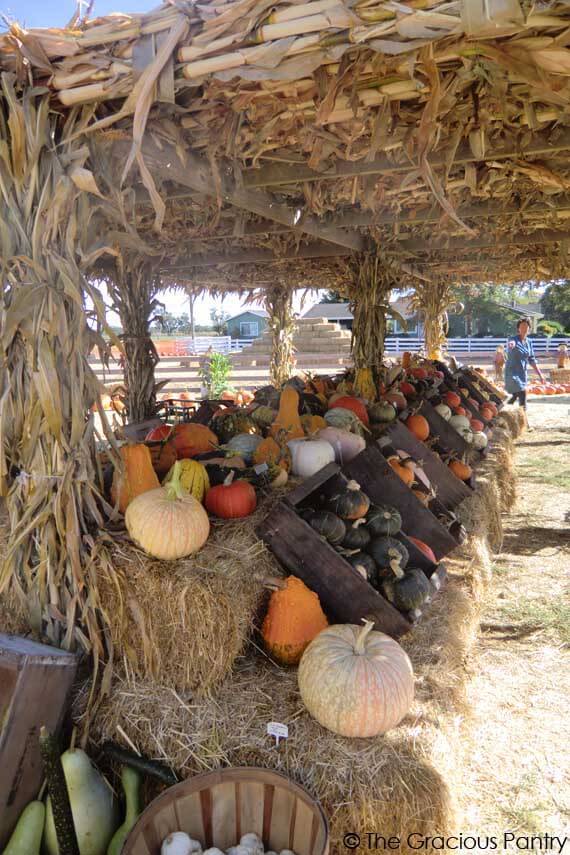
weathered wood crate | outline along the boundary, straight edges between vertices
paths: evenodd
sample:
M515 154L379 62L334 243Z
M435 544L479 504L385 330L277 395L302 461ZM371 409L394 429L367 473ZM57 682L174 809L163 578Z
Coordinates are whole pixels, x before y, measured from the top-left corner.
M461 456L465 455L469 452L470 447L454 428L443 418L427 400L424 400L418 409L418 412L425 417L428 422L430 430L430 434L436 441L438 446L448 452L453 452Z
M319 597L324 609L333 621L358 624L365 616L374 621L377 629L395 638L407 632L427 607L427 602L413 613L402 614L379 593L326 541L321 537L297 513L304 507L319 506L332 495L344 479L340 467L333 463L325 467L290 493L285 500L279 503L257 529L257 533L268 545L282 564L293 574L302 579ZM444 563L436 564L428 559L404 533L398 536L409 550L411 564L422 569L432 584L434 596L443 584L446 574ZM359 483L373 501L397 505L380 488L373 491L363 478ZM372 456L384 459L378 448L371 446ZM356 473L346 466L345 476L356 477ZM370 471L368 481L372 482L374 474ZM376 480L383 481L382 476L376 476ZM450 537L452 549L456 544ZM358 458L367 454L368 448ZM418 501L421 508L431 515ZM432 517L435 524L440 524Z
M385 432L390 438L395 448L404 451L420 463L426 475L435 489L440 503L448 510L453 510L466 498L473 494L472 488L459 479L426 444L421 442L401 421L397 420L388 426Z
M476 381L481 384L483 388L487 391L491 398L496 404L499 409L504 405L504 403L508 396L495 388L484 375L470 368L464 368L462 371L463 376L471 382ZM483 399L480 403L481 403L485 400Z
M42 724L55 733L60 728L66 711L69 692L75 676L77 661L73 654L19 637L0 634L0 851L4 848L23 808L37 795L43 775L38 738Z

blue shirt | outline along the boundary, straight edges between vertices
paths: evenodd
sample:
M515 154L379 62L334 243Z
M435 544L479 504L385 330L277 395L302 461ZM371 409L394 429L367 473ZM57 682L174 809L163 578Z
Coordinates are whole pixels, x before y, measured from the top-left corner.
M527 384L528 363L535 367L536 363L532 340L528 337L523 340L517 335L508 340L507 359L505 369L505 390L511 394L515 394L525 389Z

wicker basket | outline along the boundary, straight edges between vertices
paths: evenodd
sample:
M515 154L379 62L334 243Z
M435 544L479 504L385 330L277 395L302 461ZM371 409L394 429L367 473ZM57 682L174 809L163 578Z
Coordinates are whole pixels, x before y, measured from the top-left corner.
M204 848L214 846L224 851L239 842L241 835L250 832L256 832L263 840L266 850L292 849L298 855L327 855L329 848L329 834L328 823L320 805L306 791L283 775L269 770L251 767L225 769L192 777L170 788L152 802L142 814L129 836L122 851L122 855L160 855L161 842L173 831L184 831L193 838L201 841Z

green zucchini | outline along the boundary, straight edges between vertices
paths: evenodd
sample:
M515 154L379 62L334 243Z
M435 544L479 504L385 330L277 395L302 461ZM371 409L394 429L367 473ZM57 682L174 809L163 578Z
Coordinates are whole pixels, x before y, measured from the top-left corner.
M121 771L121 782L125 798L125 820L115 833L111 841L107 850L107 855L120 855L124 844L129 833L136 822L141 812L140 792L142 777L138 771L125 765Z
M117 761L123 765L127 765L138 771L143 775L153 777L169 785L178 784L178 780L174 772L168 767L161 763L137 754L130 750L122 747L111 741L107 741L101 747L101 753Z
M31 801L20 815L18 822L6 847L2 855L39 855L45 820L45 805L40 801Z
M40 731L39 744L44 767L53 814L53 819L59 851L59 855L80 855L67 786L60 755L60 751L57 739L43 726Z

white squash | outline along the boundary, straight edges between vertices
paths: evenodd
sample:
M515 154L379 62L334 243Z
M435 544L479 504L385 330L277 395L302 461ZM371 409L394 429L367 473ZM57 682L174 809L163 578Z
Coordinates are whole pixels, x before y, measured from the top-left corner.
M335 458L335 452L332 446L329 442L322 440L297 439L291 440L287 443L290 450L292 459L292 470L293 474L303 478L307 478L314 474L328 464L334 462Z
M111 789L103 777L94 766L85 752L79 749L65 751L61 759L69 796L72 813L81 855L105 855L111 839L119 824L117 806ZM59 852L50 798L46 804L46 815L44 841L48 855L59 855Z
M170 834L163 840L161 848L161 855L191 855L192 851L192 840L185 832L174 832Z
M392 639L383 633L372 631L373 623L367 620L364 626L348 625L335 625L321 631L303 653L298 672L298 681L301 697L310 714L322 725L337 734L350 737L368 737L382 734L398 724L410 708L414 694L414 681L411 663L403 649Z
M474 432L472 441L473 447L477 450L482 450L487 447L488 441L487 435L481 431L479 432Z
M447 421L451 419L452 415L452 411L448 405L444 403L439 403L441 404L436 405L434 409L439 415Z
M333 427L327 427L318 431L316 435L317 439L321 439L327 441L334 449L336 462L342 465L349 462L366 448L366 443L363 437L345 430Z
M462 429L470 429L470 423L468 418L464 416L458 415L453 415L449 421L450 426L454 428L458 432Z

